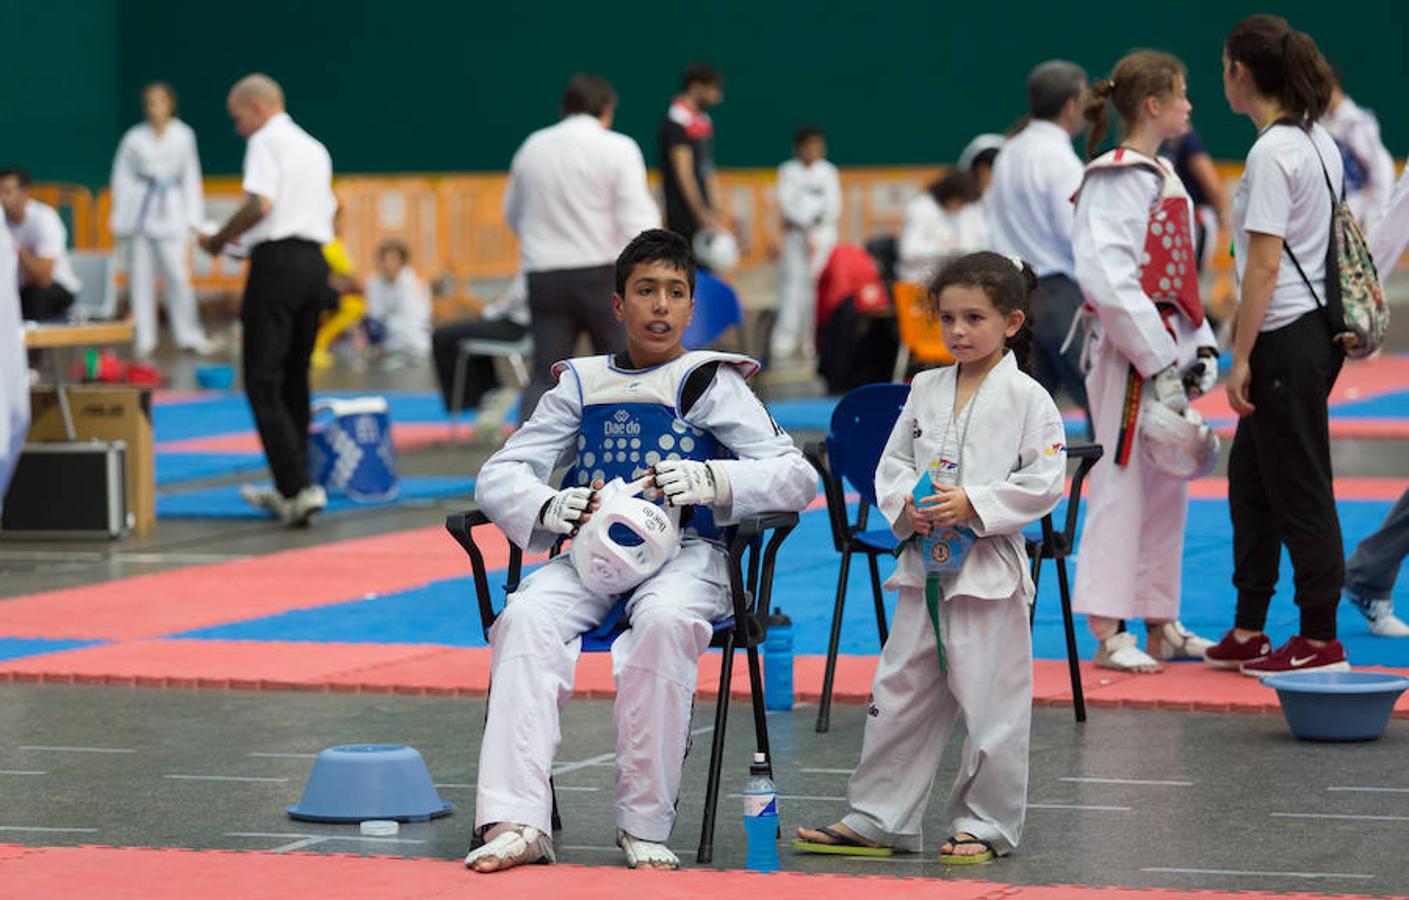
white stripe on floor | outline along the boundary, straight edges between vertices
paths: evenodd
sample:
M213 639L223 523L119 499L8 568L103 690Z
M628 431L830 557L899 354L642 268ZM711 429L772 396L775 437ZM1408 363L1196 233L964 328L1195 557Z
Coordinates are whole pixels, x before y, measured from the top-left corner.
M1378 787L1370 786L1332 786L1327 788L1327 792L1359 792L1409 794L1409 788Z
M1139 870L1146 873L1189 874L1227 876L1284 877L1314 879L1349 879L1372 880L1374 875L1351 873L1306 872L1247 870L1206 869L1162 867L1150 867Z
M1325 813L1289 813L1276 812L1269 814L1273 817L1284 818L1297 818L1343 820L1381 821L1409 822L1409 816L1375 815L1339 814Z
M276 752L275 752L251 752L246 755L255 758L277 758L300 759L313 759L317 757L317 753Z
M23 745L18 748L23 751L52 752L104 753L111 754L127 754L136 753L136 749L128 748L96 747L70 746Z
M592 767L610 766L614 765L615 753L606 753L584 760L560 764L553 767L551 771L552 776L556 776Z
M45 771L35 770L0 770L0 776L43 776L49 774Z
M251 783L287 783L290 779L282 777L265 777L185 774L163 774L163 778L173 780Z
M18 825L14 826L0 826L0 832L27 832L50 833L96 833L100 830L96 828L70 827L54 827Z
M813 774L823 774L850 775L854 773L855 769L845 768L802 768L797 771L802 773Z
M1066 782L1123 785L1179 786L1184 787L1193 786L1195 782L1175 780L1158 780L1088 777L1063 777L1058 780Z
M1028 803L1028 809L1055 810L1098 811L1118 811L1125 812L1132 811L1132 807L1126 806L1096 805Z
M814 801L839 802L846 802L846 798L838 796L796 795L786 794L778 794L777 798L781 800ZM733 793L726 796L733 798L742 798L744 795L740 793Z

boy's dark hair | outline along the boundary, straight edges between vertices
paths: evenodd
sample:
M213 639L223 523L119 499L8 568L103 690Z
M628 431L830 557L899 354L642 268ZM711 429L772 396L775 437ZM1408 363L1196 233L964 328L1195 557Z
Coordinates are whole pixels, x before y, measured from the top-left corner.
M696 263L689 242L679 234L665 229L647 229L631 240L619 255L615 263L615 288L618 295L625 296L627 282L636 266L656 262L663 263L684 273L693 297L696 279Z
M1230 62L1237 62L1249 69L1258 92L1278 102L1283 115L1282 122L1308 128L1323 116L1330 102L1335 76L1313 39L1305 33L1292 29L1285 18L1264 14L1249 16L1235 25L1225 42L1225 51Z
M27 190L32 184L32 179L30 175L25 169L15 167L0 168L0 181L10 178L15 178L20 187Z
M389 253L396 253L400 258L403 265L409 263L409 249L405 242L396 238L390 238L381 242L377 248L377 257L379 258L383 255Z
M573 75L565 89L560 102L560 114L564 117L576 114L586 114L595 117L600 117L608 107L617 106L617 96L612 85L604 78L595 74L578 73Z
M975 172L982 167L993 168L995 164L996 158L1001 149L993 146L982 151L975 155L970 164L970 171Z
M975 203L980 197L977 178L968 171L953 169L931 184L928 189L935 202L942 207L951 200L959 200L965 203Z
M1051 120L1059 115L1069 99L1080 97L1086 84L1086 73L1079 65L1063 60L1050 60L1035 67L1028 77L1027 88L1030 118Z
M795 131L793 139L793 147L797 148L807 141L814 138L826 138L820 127L813 125L802 125Z
M713 66L707 63L697 62L689 65L685 70L682 76L681 85L682 89L687 90L694 84L698 83L708 86L723 87L724 80L722 74Z
M1007 339L1006 344L1013 352L1020 368L1030 374L1030 358L1033 341L1033 315L1031 301L1037 289L1037 280L1033 269L1020 259L988 251L982 251L962 256L943 266L928 288L928 298L932 310L937 316L939 297L945 288L953 286L967 287L982 291L1000 313L1005 315L1020 309L1025 315L1024 323L1015 335Z

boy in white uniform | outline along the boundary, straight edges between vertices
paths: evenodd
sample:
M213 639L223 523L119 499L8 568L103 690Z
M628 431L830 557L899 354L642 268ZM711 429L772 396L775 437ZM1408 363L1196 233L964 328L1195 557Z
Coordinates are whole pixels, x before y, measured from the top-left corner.
M841 192L837 168L825 159L826 147L824 134L816 127L806 126L799 129L794 138L794 157L779 166L777 196L784 228L783 245L780 259L778 320L771 340L770 353L775 358L786 358L801 354L805 359L815 356L813 327L816 299L816 280L837 242L837 223L841 213Z
M725 553L714 540L719 526L767 510L801 510L815 495L815 473L744 382L759 366L745 356L684 349L680 342L693 310L694 261L688 244L675 233L654 229L638 234L616 260L614 313L627 332L627 354L572 359L554 366L558 382L541 400L530 419L480 470L475 499L512 542L530 552L541 552L591 518L595 488L618 476L632 481L652 472L671 512L683 515L681 551L629 595L624 612L631 626L611 647L616 688L616 837L631 867L676 868L679 861L664 843L672 829L697 675L697 658L710 644L713 623L729 615L730 604ZM480 873L552 858L550 769L559 739L558 711L570 694L581 635L598 625L621 598L595 594L584 586L567 553L558 555L523 581L492 628L492 690L479 763L476 830L486 843L466 856L466 866ZM577 484L557 491L550 482L555 466L575 460Z
M365 284L367 303L366 322L370 339L380 352L382 367L388 369L423 363L429 356L431 337L431 303L427 287L408 264L409 250L400 240L388 240L379 247L377 255L378 273Z

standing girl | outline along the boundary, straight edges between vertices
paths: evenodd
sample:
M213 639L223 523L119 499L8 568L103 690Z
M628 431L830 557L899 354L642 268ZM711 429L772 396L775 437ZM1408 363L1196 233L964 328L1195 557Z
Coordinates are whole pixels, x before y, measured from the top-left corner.
M1333 194L1343 189L1343 164L1334 141L1320 124L1332 94L1333 74L1312 39L1277 16L1254 15L1239 22L1225 40L1222 82L1231 109L1250 118L1259 131L1233 198L1233 234L1240 300L1233 327L1233 366L1225 386L1231 405L1240 417L1229 460L1229 504L1233 525L1234 581L1238 594L1234 628L1205 655L1210 664L1256 676L1283 671L1343 670L1349 666L1336 633L1336 611L1345 575L1342 539L1333 490L1328 431L1328 397L1345 359L1324 309ZM1274 651L1263 629L1277 582L1282 545L1291 555L1300 632Z
M1156 158L1160 144L1186 131L1191 109L1182 62L1167 53L1140 50L1121 59L1110 77L1094 84L1084 117L1092 124L1086 147L1091 155L1108 132L1108 104L1114 103L1124 134L1120 145L1090 161L1076 199L1073 244L1077 278L1091 318L1087 386L1096 437L1107 451L1091 472L1088 507L1080 543L1073 608L1087 615L1089 627L1100 642L1094 662L1099 666L1133 672L1158 672L1164 659L1200 659L1211 642L1194 635L1179 622L1182 556L1187 509L1187 479L1167 473L1155 463L1141 420L1152 415L1141 403L1160 403L1182 415L1188 408L1187 385L1196 396L1215 385L1217 346L1199 297L1193 204L1172 166ZM1142 653L1133 634L1119 630L1120 619L1144 619L1147 641Z
M215 350L201 326L189 275L188 244L192 230L200 227L204 221L202 177L194 132L177 117L177 101L172 87L162 81L146 85L141 94L146 121L129 129L119 144L111 174L112 206L110 225L113 234L128 246L130 294L134 317L134 350L140 356L150 356L157 346L156 277L161 274L172 332L178 347L205 355Z
M883 855L922 848L921 821L950 729L961 715L967 729L963 754L946 810L950 836L940 850L941 863L981 863L1012 850L1020 840L1026 809L1032 691L1032 664L1028 609L1034 593L1021 529L1052 510L1062 496L1066 466L1065 437L1061 417L1049 394L1023 371L1031 341L1029 303L1037 278L1018 258L980 251L949 263L930 286L946 345L958 364L918 374L876 470L877 505L905 547L887 587L900 588L895 620L877 666L859 766L848 783L849 811L837 824L799 831L795 848L808 852Z

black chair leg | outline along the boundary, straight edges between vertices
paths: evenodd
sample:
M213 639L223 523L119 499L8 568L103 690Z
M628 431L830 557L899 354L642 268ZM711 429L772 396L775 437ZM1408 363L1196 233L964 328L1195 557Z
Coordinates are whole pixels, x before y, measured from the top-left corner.
M563 826L561 817L559 811L558 801L555 784L553 779L550 775L550 795L552 800L551 817L551 826L554 832L562 830Z
M1068 575L1064 558L1058 557L1056 563L1067 647L1069 670L1073 695L1073 702L1076 722L1081 723L1086 721L1086 711L1077 649Z
M830 711L835 670L837 659L849 570L851 551L847 550L842 553L841 564L830 635L817 723L815 729L816 733L826 733L829 729Z
M1030 574L1034 589L1033 601L1029 608L1029 618L1030 632L1035 626L1035 614L1041 567L1043 548L1040 544L1030 562Z
M722 765L723 748L728 714L736 636L731 633L722 648L720 678L715 720L711 741L712 745L700 842L697 854L697 862L702 865L712 862L714 834Z
M880 644L883 649L888 639L888 630L877 557L875 554L867 554L869 569Z

